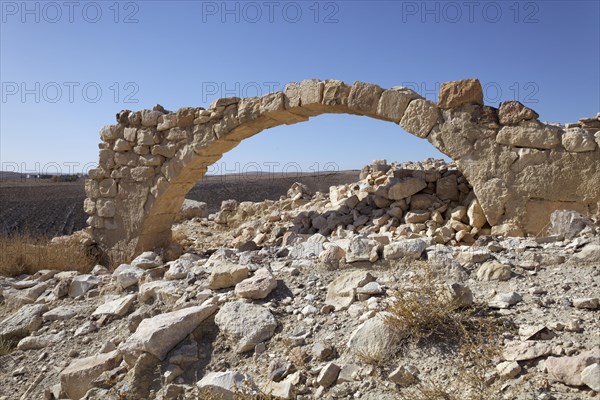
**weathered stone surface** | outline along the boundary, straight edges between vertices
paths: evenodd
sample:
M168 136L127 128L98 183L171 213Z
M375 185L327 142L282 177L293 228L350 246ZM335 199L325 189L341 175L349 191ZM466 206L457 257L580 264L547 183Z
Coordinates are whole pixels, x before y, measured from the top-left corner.
M77 400L81 399L91 387L91 383L103 372L117 367L121 361L120 352L116 350L111 352L75 360L64 370L60 374L61 389L70 399Z
M511 266L503 264L493 261L488 261L483 264L477 271L477 279L481 281L494 281L492 280L504 281L509 280L511 276Z
M441 84L438 96L438 106L443 109L454 108L466 104L474 104L483 105L483 91L480 83L478 79L466 79L461 81L445 82Z
M579 355L567 357L549 357L546 361L546 368L551 379L573 386L580 386L584 384L582 380L582 373L585 368L593 364L600 363L600 348L596 347L594 349L580 353Z
M549 343L530 341L526 341L524 342L512 342L507 344L503 354L504 359L508 361L522 361L531 360L551 354L552 349L552 345Z
M413 259L419 259L427 246L427 244L424 240L418 239L410 239L406 240L396 241L390 243L384 247L384 258L388 260L398 259L402 258Z
M499 119L500 124L505 125L515 125L524 120L538 119L539 115L535 111L525 106L518 101L507 101L501 103L498 113Z
M549 234L554 235L561 235L568 239L572 239L579 234L582 230L588 226L593 226L594 222L590 219L573 210L555 210L550 217L550 223Z
M383 92L383 89L376 85L362 82L355 82L351 88L348 100L348 105L350 109L355 110L361 113L375 115L377 111L380 98Z
M234 286L248 277L249 269L245 266L244 266L227 262L221 262L212 268L211 274L209 278L209 289L220 289Z
M43 304L31 304L29 305L25 305L9 317L3 320L0 324L0 338L5 339L11 339L9 338L19 339L24 337L37 330L42 326L43 320L41 316L44 312L48 311L47 305Z
M515 361L505 361L507 362L502 362L495 367L500 377L506 379L510 379L514 378L521 372L521 368L519 364Z
M401 338L401 333L394 328L384 320L389 315L386 313L380 313L361 324L351 335L347 345L348 349L354 354L370 362L377 362L383 360L389 355L390 349L395 349Z
M92 316L97 316L106 315L122 317L126 314L131 306L137 295L133 294L130 294L114 300L110 301L99 306L92 314Z
M208 217L208 211L207 204L204 202L194 201L196 200L185 199L179 214L179 219L205 218Z
M30 336L26 337L19 341L17 345L18 349L23 351L39 349L45 348L56 344L62 342L67 339L66 332L63 331L55 334L50 334L38 336Z
M378 255L377 250L379 246L378 242L370 239L365 236L361 235L357 235L351 239L348 248L346 249L345 256L347 262L349 263L361 261L369 261L373 262L378 259Z
M600 364L596 363L590 365L583 369L581 373L581 381L590 388L596 392L600 392Z
M471 203L468 208L467 213L469 224L470 225L478 229L483 227L487 221L484 213L477 199L473 199Z
M274 317L268 309L262 306L249 303L237 302L229 302L223 305L215 317L215 322L219 328L237 345L236 352L241 353L253 350L256 345L269 339L273 336L277 323Z
M541 149L551 149L556 147L560 144L559 129L555 127L547 126L542 128L533 126L504 126L499 132L496 139L498 143L511 146L526 147Z
M139 280L144 273L143 269L127 264L121 264L115 270L112 275L117 285L123 289L127 288L134 285L138 284Z
M400 122L410 102L411 101L422 97L412 90L404 87L399 86L383 91L379 103L377 110L377 114L396 123Z
M335 364L331 362L323 367L317 378L317 383L321 386L326 388L334 384L338 377L340 371L340 367Z
M439 122L441 115L437 106L433 103L424 99L416 99L410 102L399 124L406 131L422 138L426 138L429 134L434 126Z
M249 394L257 388L249 376L238 372L228 371L222 372L211 372L205 375L201 380L197 382L197 386L201 389L201 394L209 395L216 398L224 400L234 400L235 394L245 393Z
M163 360L169 352L174 347L193 331L207 318L217 310L217 306L213 304L204 304L199 306L190 307L175 311L158 315L154 317L145 319L140 323L135 333L131 336L120 346L120 350L128 354L135 354L141 352L147 352L152 354L159 359Z
M351 305L355 301L356 290L370 282L375 281L375 277L368 272L358 270L345 273L333 280L329 285L327 289L327 293L325 303L329 305L334 306L336 310L344 309Z
M594 137L592 134L581 128L576 128L572 129L567 129L565 133L562 136L562 143L566 150L572 152L587 152L596 150L597 146L595 142Z
M98 285L100 281L96 276L86 274L74 277L71 282L68 293L69 296L73 298L77 297L82 296L88 291L92 288Z
M272 290L274 290L277 286L277 281L271 272L266 268L261 268L256 271L252 277L244 280L235 286L235 292L239 297L253 299L262 299L268 296Z
M152 251L143 252L131 262L131 266L143 269L150 269L158 267L163 265L161 256Z
M389 188L387 196L389 199L396 200L400 200L408 197L413 195L417 193L427 186L427 184L424 180L417 178L404 178Z

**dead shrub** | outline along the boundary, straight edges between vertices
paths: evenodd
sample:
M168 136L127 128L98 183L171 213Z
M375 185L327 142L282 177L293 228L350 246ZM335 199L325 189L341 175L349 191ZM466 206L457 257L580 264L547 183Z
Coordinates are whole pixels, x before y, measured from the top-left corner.
M405 334L401 346L405 349L412 345L423 349L433 346L447 356L445 361L449 370L450 384L436 381L434 377L423 379L418 384L401 390L400 398L414 400L485 400L496 397L495 391L490 383L489 374L495 368L495 361L500 354L503 345L501 332L511 329L504 321L486 309L476 306L460 307L443 294L444 284L429 266L424 266L409 278L405 288L394 293L394 300L388 308L390 314L386 319L387 323Z

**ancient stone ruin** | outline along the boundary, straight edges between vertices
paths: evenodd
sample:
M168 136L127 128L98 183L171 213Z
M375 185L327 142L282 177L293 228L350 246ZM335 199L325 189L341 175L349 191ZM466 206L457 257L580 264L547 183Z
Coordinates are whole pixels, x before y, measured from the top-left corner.
M90 171L86 187L87 198L84 205L94 239L107 251L118 248L131 256L144 250L169 246L171 239L171 229L188 191L224 153L234 148L243 140L271 127L294 124L325 113L342 113L366 116L395 123L413 135L428 140L433 146L452 159L473 189L493 234L514 235L537 235L545 232L552 212L558 209L572 209L591 216L600 210L600 115L563 126L539 122L537 113L516 101L503 102L499 109L484 105L482 89L478 80L470 79L442 84L437 105L405 87L382 88L374 84L359 82L349 85L337 80L310 80L287 84L284 91L253 98L224 98L214 101L209 108L184 108L171 113L158 105L152 110L122 111L117 114L117 124L102 128L98 168ZM409 198L414 180L400 177L394 185ZM404 183L407 190L400 190Z

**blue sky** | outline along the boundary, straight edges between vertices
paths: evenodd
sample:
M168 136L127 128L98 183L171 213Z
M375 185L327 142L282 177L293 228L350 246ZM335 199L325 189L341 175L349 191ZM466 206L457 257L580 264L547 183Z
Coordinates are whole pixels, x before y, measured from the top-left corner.
M0 68L2 91L0 118L0 160L3 169L81 171L97 161L98 130L113 121L118 110L151 108L156 102L171 110L186 106L207 106L215 98L233 95L252 96L282 89L287 82L311 78L374 82L384 87L406 85L435 101L440 82L475 77L482 81L487 105L497 105L500 100L519 100L537 111L543 121L572 122L584 116L594 116L600 109L600 1L321 1L254 1L238 2L204 1L43 2L2 1ZM226 155L212 172L236 172L240 170L311 170L359 168L377 158L402 161L442 156L428 142L411 136L396 125L364 117L327 114L296 125L273 128L247 140Z

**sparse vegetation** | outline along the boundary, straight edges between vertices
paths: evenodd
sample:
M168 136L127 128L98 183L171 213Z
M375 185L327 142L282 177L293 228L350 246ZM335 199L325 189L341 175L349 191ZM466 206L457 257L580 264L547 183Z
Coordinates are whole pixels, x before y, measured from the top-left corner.
M56 243L51 243L49 239L34 236L27 234L13 234L11 235L0 236L0 275L7 276L15 276L21 274L33 274L37 271L44 269L71 270L86 272L94 265L95 257L83 246L77 240L63 241Z
M17 341L13 340L14 339L4 337L0 337L0 356L3 356L10 353L16 346L17 345Z
M403 389L399 395L407 400L484 400L496 397L488 375L494 368L494 361L501 351L502 341L501 332L509 328L503 325L503 321L485 309L474 306L461 308L444 296L442 290L442 282L429 266L425 266L409 279L405 289L394 293L395 300L388 309L391 315L385 321L404 333L403 349L413 346L424 348L434 346L443 354L447 355L446 359L439 361L448 364L450 378L443 383L425 379L413 386Z

